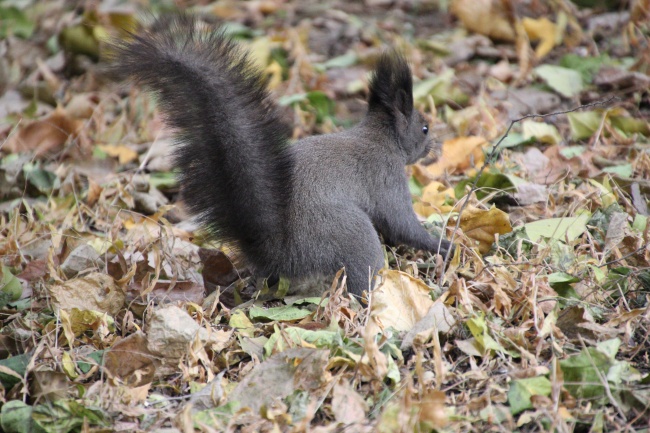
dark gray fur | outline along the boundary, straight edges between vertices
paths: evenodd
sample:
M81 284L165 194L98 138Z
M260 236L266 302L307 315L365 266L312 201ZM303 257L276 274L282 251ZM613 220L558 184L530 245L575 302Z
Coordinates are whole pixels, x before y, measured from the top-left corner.
M370 277L384 265L384 257L377 230L390 245L405 244L420 249L447 254L450 242L432 237L420 224L413 210L404 168L431 152L432 141L423 129L428 124L413 105L411 72L404 58L393 52L384 54L379 60L370 83L369 110L364 120L351 129L337 133L310 137L289 145L291 127L282 122L276 106L270 99L263 73L254 67L240 47L217 30L201 28L194 17L183 16L159 19L151 30L135 35L132 40L115 46L114 70L146 86L156 94L167 123L175 129L178 144L174 154L174 164L179 171L182 196L189 209L213 235L220 239L235 243L258 275L299 278L317 275L332 275L345 265L349 292L359 295L370 287Z

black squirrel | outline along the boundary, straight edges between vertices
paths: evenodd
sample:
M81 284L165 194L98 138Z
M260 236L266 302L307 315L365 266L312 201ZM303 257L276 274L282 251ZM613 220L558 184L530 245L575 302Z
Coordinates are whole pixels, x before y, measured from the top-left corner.
M433 237L422 227L413 209L404 167L429 154L433 147L425 118L414 108L411 71L404 57L394 51L384 53L379 59L369 84L368 113L358 125L340 132L309 137L290 144L291 128L284 122L266 87L266 78L240 46L216 27L201 26L197 18L186 15L175 15L158 19L150 29L133 35L131 39L114 44L113 70L142 84L156 95L165 120L175 131L177 143L172 161L178 171L182 197L188 209L210 233L219 239L235 244L256 274L262 276L297 278L319 275L332 275L345 266L348 291L359 296L372 286L371 278L384 264L384 255L378 232L389 245L403 244L444 255L453 247L448 241Z

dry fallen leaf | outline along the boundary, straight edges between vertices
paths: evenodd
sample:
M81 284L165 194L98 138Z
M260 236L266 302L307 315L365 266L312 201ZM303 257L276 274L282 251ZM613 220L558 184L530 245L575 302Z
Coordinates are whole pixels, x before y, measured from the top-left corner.
M444 392L437 390L428 390L423 396L420 402L420 420L428 423L437 430L444 428L448 422L448 418L445 409L445 396Z
M466 236L476 241L479 251L483 254L487 253L495 240L495 234L505 234L513 231L506 213L494 207L489 210L478 209L472 207L468 207L462 212L460 226Z
M454 193L453 189L447 187L443 184L437 181L433 181L424 187L422 195L414 205L415 212L426 218L433 214L446 213L452 211L454 207L445 203L449 202L454 197Z
M117 157L120 164L126 164L130 162L138 160L138 153L130 147L123 145L98 145L98 148L105 152L107 154L112 157Z
M515 32L508 17L508 12L505 6L506 3L499 0L454 0L451 4L450 10L462 23L468 30L485 35L494 39L506 41L514 41L515 37Z
M65 110L59 107L44 119L33 121L24 126L15 133L9 137L3 147L4 150L14 153L27 153L32 152L39 157L57 154L63 150L63 146L67 143L69 139L74 139L79 136L84 126L84 122L70 117ZM84 151L86 140L84 139L78 143Z
M104 369L109 376L115 383L119 383L134 387L139 387L150 383L153 381L156 370L157 356L151 353L147 348L147 338L140 330L117 342L106 352L104 362Z
M421 280L415 278L401 271L387 270L381 272L382 279L380 284L372 293L370 317L368 324L367 335L375 335L387 328L391 327L398 331L408 331L420 320L426 315L433 303L430 296L430 288Z
M429 174L435 177L440 176L446 172L453 173L463 172L469 168L479 168L483 165L484 159L484 155L483 148L489 144L483 137L474 136L460 137L443 142L442 155L438 161L426 167Z
M115 282L109 275L97 272L93 272L83 277L72 279L62 283L50 286L49 293L53 300L54 305L59 309L70 310L74 308L81 310L93 310L107 313L114 316L123 308L125 300L125 293Z
M525 16L522 20L523 27L531 41L540 41L535 51L536 57L540 59L547 55L555 46L557 42L557 26L548 19L544 17L537 19L533 19Z
M360 394L356 392L350 384L344 380L342 380L334 386L332 394L332 410L337 421L345 425L349 425L357 423L363 423L366 417L366 412L368 409L366 402Z

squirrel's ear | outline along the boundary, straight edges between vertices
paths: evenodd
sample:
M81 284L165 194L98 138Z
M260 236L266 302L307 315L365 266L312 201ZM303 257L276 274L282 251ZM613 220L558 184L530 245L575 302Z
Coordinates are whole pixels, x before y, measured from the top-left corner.
M407 122L413 112L412 77L410 69L404 57L395 51L390 51L382 54L377 64L369 85L370 92L369 97L369 111L373 112L380 111L392 116L397 122L401 115Z

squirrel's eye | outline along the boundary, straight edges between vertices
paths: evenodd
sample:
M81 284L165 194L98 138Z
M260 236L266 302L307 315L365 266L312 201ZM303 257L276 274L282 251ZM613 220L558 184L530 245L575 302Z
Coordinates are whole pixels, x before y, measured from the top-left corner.
M428 134L428 130L429 130L427 126L423 126L422 128L422 132L426 135Z

